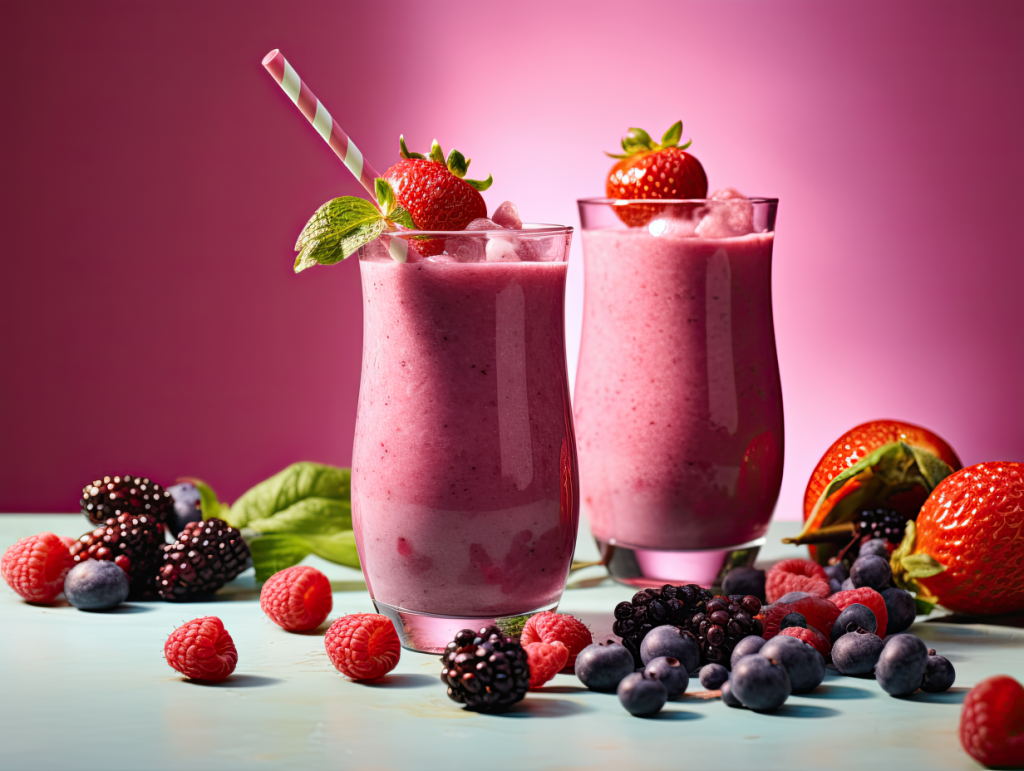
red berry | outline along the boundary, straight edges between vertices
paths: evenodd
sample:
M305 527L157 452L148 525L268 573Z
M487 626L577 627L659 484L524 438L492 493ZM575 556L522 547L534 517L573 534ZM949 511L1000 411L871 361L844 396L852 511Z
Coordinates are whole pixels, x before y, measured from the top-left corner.
M332 663L341 673L354 680L374 680L382 677L393 669L399 661L401 644L391 619L379 614L352 614L338 619L329 629L325 638L325 646Z
M9 548L0 559L0 574L10 587L22 597L31 602L52 603L63 590L64 578L75 563L65 543L53 533L45 532L40 534L21 539Z
M768 572L766 579L766 595L769 603L774 603L789 592L801 591L823 599L829 596L829 579L823 568L810 560L796 559L787 559L776 564Z
M830 599L822 599L815 597L804 597L795 602L786 604L776 603L760 614L764 628L763 635L764 639L770 639L779 633L779 627L782 620L787 614L794 612L801 613L805 618L809 626L814 628L822 634L826 639L830 638L832 628L841 611Z
M188 622L177 629L167 638L164 650L166 660L170 666L190 679L211 682L219 682L227 678L235 669L238 657L233 640L218 617L206 616Z
M879 638L884 638L888 622L888 615L884 600L880 593L870 587L862 587L857 589L842 591L830 596L828 600L833 603L842 611L850 605L858 603L867 607L875 614L877 625L876 633Z
M823 635L814 628L792 627L788 627L779 633L779 635L793 637L801 640L807 643L816 649L825 659L829 656L831 649L831 644Z
M279 571L271 576L263 586L260 596L260 606L272 621L288 631L308 631L316 628L326 619L333 606L330 582L324 573L311 566L299 565Z
M530 643L524 646L530 672L530 690L537 689L550 680L565 667L569 656L568 648L558 640L551 643L539 642Z
M1012 677L1000 675L984 679L968 693L964 701L960 721L960 739L963 747L970 756L983 765L993 767L1019 768L1024 766L1024 687Z
M520 637L520 645L526 646L535 642L562 642L569 651L568 661L562 667L562 673L573 674L576 658L581 650L594 642L591 633L587 626L570 614L560 614L546 610L529 618Z

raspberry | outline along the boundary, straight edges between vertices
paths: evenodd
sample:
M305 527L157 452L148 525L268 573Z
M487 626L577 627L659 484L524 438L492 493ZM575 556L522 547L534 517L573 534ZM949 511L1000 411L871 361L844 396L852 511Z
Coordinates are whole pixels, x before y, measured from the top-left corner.
M764 631L762 636L766 639L770 639L779 633L780 624L783 618L790 613L797 612L804 616L808 625L822 634L826 639L830 639L832 628L841 611L832 601L832 598L826 599L821 599L814 597L805 597L792 603L782 604L776 603L760 615L764 625Z
M815 648L826 660L831 651L831 644L823 635L814 628L792 627L788 627L779 633L780 636L787 636L799 639Z
M530 643L524 646L527 656L530 674L530 690L537 689L550 680L565 666L569 656L568 648L561 642L557 640L551 643L539 642Z
M238 657L232 638L218 617L206 616L189 621L174 631L166 641L164 651L167 662L172 668L191 679L209 682L220 682L227 678L235 669Z
M964 701L960 721L960 740L965 751L978 762L988 767L1015 768L1024 765L1024 687L1010 676L998 675L984 680L970 690Z
M333 606L330 582L325 574L313 567L300 565L279 571L269 578L262 588L260 596L260 606L272 621L288 631L307 631L317 628L327 617Z
M60 538L53 533L45 532L34 536L23 538L7 549L0 561L0 574L12 589L29 602L52 603L63 590L64 579L74 563L68 548Z
M563 643L568 650L568 659L561 671L567 674L573 674L576 658L580 651L592 643L593 639L590 630L582 622L571 615L545 611L529 618L520 637L520 644L525 647L533 642L544 642L551 643L557 641Z
M332 624L325 637L325 646L330 659L339 672L354 680L374 680L382 677L393 669L399 661L401 644L391 620L380 614L352 614L339 619Z
M776 602L787 593L797 591L806 592L816 597L824 598L829 596L829 577L821 566L809 560L797 559L787 559L776 564L768 571L766 579L766 596L769 603Z
M870 587L862 587L857 589L842 591L830 596L829 601L833 603L842 611L850 605L857 603L864 605L874 613L877 623L876 635L880 638L884 638L888 621L888 614L884 599L880 593Z

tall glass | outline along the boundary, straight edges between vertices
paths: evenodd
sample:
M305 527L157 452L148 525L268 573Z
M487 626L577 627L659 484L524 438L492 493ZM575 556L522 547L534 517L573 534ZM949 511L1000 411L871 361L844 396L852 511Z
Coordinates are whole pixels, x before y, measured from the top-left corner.
M425 258L413 253L405 265L392 259L385 237L361 249L359 257L364 306L364 345L352 468L353 526L364 574L375 607L393 620L406 648L439 653L460 629L521 624L522 616L557 607L570 569L578 525L578 478L564 339L564 298L571 227L527 225L524 231L411 232L403 237L424 253L444 252Z
M771 304L771 262L777 199L658 201L579 200L585 267L584 322L574 401L580 460L582 506L613 578L638 586L690 583L712 586L733 566L752 564L768 526L781 484L783 464L783 410Z

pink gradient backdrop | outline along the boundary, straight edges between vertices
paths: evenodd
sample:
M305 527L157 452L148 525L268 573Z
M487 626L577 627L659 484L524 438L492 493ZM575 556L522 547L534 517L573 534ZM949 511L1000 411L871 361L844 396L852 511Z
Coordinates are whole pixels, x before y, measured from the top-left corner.
M294 238L315 206L337 195L363 192L259 64L266 51L279 46L379 170L395 161L399 132L422 151L434 136L472 157L475 175L495 175L488 203L515 200L526 218L578 224L574 199L603 193L604 155L631 124L659 133L681 116L713 184L781 198L774 280L777 332L787 413L786 476L777 516L795 518L806 477L826 445L855 422L886 415L919 422L944 434L968 463L989 459L1024 460L1024 257L1020 229L1024 167L1024 3L768 2L553 3L5 2L0 10L7 46L2 149L0 300L0 511L74 511L82 484L103 473L135 472L167 481L184 474L203 476L229 499L293 460L349 463L361 348L360 295L356 262L291 275ZM581 315L582 276L577 242L570 282L568 330L573 370Z

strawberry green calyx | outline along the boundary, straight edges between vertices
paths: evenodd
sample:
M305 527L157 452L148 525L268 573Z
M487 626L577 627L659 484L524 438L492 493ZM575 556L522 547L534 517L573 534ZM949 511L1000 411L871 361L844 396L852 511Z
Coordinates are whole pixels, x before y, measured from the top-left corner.
M487 179L482 181L464 178L472 159L466 159L462 153L453 149L446 158L438 141L434 139L430 150L429 159L446 167L452 174L465 182L479 192L487 190L493 184L493 179L490 174ZM425 160L429 158L421 153L410 152L405 144L404 135L400 135L400 154L403 159L420 159Z
M890 561L894 583L900 588L913 592L923 601L934 604L937 599L915 580L929 578L945 571L946 567L932 556L924 553L914 553L917 537L915 521L909 520L907 524L904 538L899 547L891 554Z
M609 157L617 159L624 159L637 155L677 147L682 150L689 148L692 143L692 139L680 146L679 142L681 138L683 126L682 121L677 121L664 133L660 143L656 143L645 130L631 127L621 142L623 154L604 153Z

